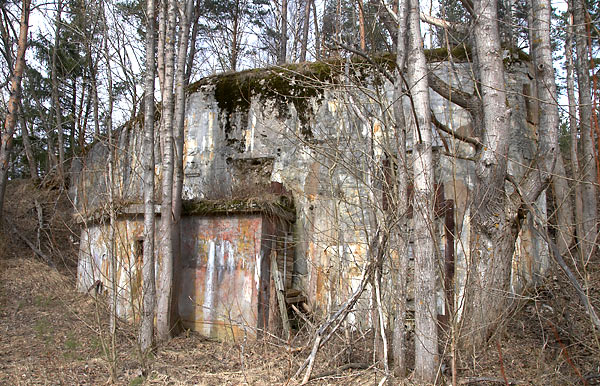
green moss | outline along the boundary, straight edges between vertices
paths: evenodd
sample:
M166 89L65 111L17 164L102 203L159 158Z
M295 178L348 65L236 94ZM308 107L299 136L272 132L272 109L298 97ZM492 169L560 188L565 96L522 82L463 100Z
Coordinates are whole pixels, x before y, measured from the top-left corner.
M505 66L506 66L514 62L531 62L531 56L520 49L515 47L502 47L504 51L508 50L509 54L504 57L503 62Z
M458 62L466 62L472 59L471 51L470 47L463 45L458 45L451 48L450 51L445 47L430 49L425 50L425 54L427 62L433 62L446 61L452 59Z
M311 99L322 97L324 90L341 79L338 75L344 72L346 59L342 58L332 58L324 61L295 63L261 69L254 69L231 73L226 73L205 78L189 86L188 93L194 93L203 87L214 88L214 95L225 122L224 128L227 145L243 150L243 143L238 139L229 137L238 123L233 121L234 114L241 114L241 125L246 124L252 98L257 96L262 100L274 101L281 117L289 116L290 103L294 105L301 123L301 128L305 137L311 137L309 121L313 114ZM372 63L392 72L396 65L396 55L391 53L376 53L368 59L355 55L350 61L350 76L360 81L368 77L375 77L372 81L377 82L381 74L373 70ZM470 47L463 45L451 47L450 51L445 47L425 50L426 59L430 62L445 61L451 59L458 62L468 62L472 57ZM529 56L517 49L514 54L521 60L529 60Z
M324 84L334 82L335 64L333 60L328 62L301 63L263 69L255 69L232 73L227 73L206 78L191 85L188 89L188 93L192 93L204 86L214 86L214 95L219 107L225 114L225 126L226 140L234 141L228 137L237 122L232 122L233 113L242 113L242 122L246 121L252 98L258 96L262 100L272 100L276 102L278 111L281 117L289 115L289 104L292 103L298 113L305 135L310 136L308 124L312 112L310 98L323 96Z

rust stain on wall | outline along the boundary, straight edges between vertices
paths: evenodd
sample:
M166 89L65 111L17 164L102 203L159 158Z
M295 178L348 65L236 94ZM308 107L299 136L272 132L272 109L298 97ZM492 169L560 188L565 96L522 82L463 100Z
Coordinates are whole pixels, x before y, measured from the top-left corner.
M240 333L244 327L256 327L257 317L257 294L260 275L258 270L260 258L262 219L261 214L240 215L207 217L191 216L182 219L182 255L181 288L178 307L180 315L185 326L201 332L208 336L224 339Z

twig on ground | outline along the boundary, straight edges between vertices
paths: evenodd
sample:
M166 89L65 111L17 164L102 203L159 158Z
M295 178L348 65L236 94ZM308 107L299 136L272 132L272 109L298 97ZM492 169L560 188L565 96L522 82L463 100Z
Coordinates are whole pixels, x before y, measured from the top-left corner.
M310 377L310 380L313 380L341 374L344 371L351 369L363 370L369 368L369 365L365 363L356 363L352 362L354 363L349 363L339 367L336 369L320 373L316 375Z
M30 241L18 231L14 224L6 219L5 220L12 230L15 235L29 246L31 250L52 268L56 268L55 264L50 257L45 254L40 250Z
M502 383L509 382L506 384L511 385L516 385L523 384L523 382L522 381L514 380L508 379L510 380L506 380L502 378L492 377L471 377L473 378L468 378L463 380L459 382L459 384L464 385L479 383L487 382L494 383Z

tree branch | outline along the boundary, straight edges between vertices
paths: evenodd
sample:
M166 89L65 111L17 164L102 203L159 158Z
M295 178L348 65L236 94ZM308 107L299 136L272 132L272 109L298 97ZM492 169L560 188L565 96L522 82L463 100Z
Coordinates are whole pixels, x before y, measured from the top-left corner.
M368 54L360 50L351 47L341 42L334 40L335 44L344 49L365 59L368 63L374 67L384 75L390 82L394 83L395 79L393 76L385 67L378 64L371 59Z
M463 5L467 11L468 11L471 16L474 16L474 6L472 0L460 0Z
M472 145L478 150L483 144L476 138L462 135L451 129L447 126L440 122L432 111L431 113L432 121L435 127L441 131L445 132L445 133L450 135L454 138Z
M52 268L56 268L54 263L50 257L45 254L40 250L30 241L24 237L22 233L18 231L14 224L5 218L4 220L9 224L14 234L20 239L28 245L31 250Z
M454 23L438 18L432 16L422 12L421 11L420 16L421 21L438 27L447 29L462 33L467 33L468 29L466 25L458 23Z
M479 99L474 96L474 95L456 88L455 89L432 72L428 72L429 87L441 96L453 103L470 111L473 111L480 107L481 103Z

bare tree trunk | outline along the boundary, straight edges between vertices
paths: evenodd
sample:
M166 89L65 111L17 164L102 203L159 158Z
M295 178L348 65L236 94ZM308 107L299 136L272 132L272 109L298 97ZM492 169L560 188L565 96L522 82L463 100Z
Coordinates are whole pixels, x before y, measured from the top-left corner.
M413 215L415 272L414 277L415 305L415 374L418 381L429 383L435 382L438 364L438 341L436 299L436 273L433 229L434 219L433 200L434 196L433 181L433 168L431 124L428 77L428 70L424 53L420 25L418 0L410 0L408 22L408 40L409 54L407 58L407 69L408 87L411 93L415 108L415 126L413 136L413 170L414 186Z
M583 226L583 206L582 195L581 174L579 166L579 155L578 150L579 132L577 122L577 113L574 82L574 64L572 51L574 47L573 34L572 15L573 9L572 0L568 1L569 23L567 27L567 38L565 43L566 77L567 94L569 105L569 126L571 142L570 145L570 150L572 174L574 180L575 216L575 228L578 239L585 234ZM581 246L578 245L578 252L583 262L583 252Z
M199 25L198 21L200 16L201 9L200 8L201 4L200 0L196 0L196 3L193 10L194 13L190 23L192 27L191 37L189 43L189 52L187 58L187 62L185 72L185 84L189 84L191 78L194 61L196 53L196 42L198 34L199 29Z
M357 0L359 15L359 29L360 45L361 51L365 52L366 50L366 41L365 20L364 13L363 4L362 0Z
M90 75L90 85L91 89L90 93L91 95L93 108L94 130L94 134L97 139L100 135L99 114L99 106L97 84L97 65L93 61L92 56L92 52L91 43L87 42L86 45L86 55L88 59L88 63ZM85 142L85 138L82 137L86 134L84 129L83 135L81 135L79 141L82 146Z
M395 132L397 139L397 193L396 214L398 221L398 228L394 235L397 243L396 247L398 262L398 270L396 280L396 311L392 342L393 350L394 372L396 376L404 377L407 369L406 356L406 334L405 323L407 311L407 279L409 263L408 252L409 233L408 218L408 204L409 166L407 162L406 139L406 121L402 104L402 78L405 67L407 47L407 29L409 0L402 0L398 6L398 22L396 62L398 72L394 89L394 108Z
M12 73L11 81L10 94L4 126L4 130L0 136L0 222L2 219L2 212L7 182L14 132L15 134L17 116L21 98L21 81L25 67L25 53L27 46L27 42L28 26L30 10L30 0L23 0L20 19L20 25L17 52L14 69Z
M27 126L27 122L24 115L22 103L20 106L21 131L23 140L23 144L28 164L31 179L38 179L37 165L34 157L30 139L30 134Z
M558 151L554 174L552 180L552 186L556 208L557 235L556 236L559 253L563 256L568 252L573 239L574 230L573 207L570 195L570 190L565 169L562 154Z
M577 55L576 64L579 98L580 134L582 149L579 160L582 183L582 200L583 204L582 233L578 235L584 261L589 261L594 251L594 245L597 232L596 217L597 213L596 168L594 156L594 144L591 130L592 116L592 105L588 55L588 44L585 26L585 7L584 0L573 0L574 29Z
M287 14L288 0L282 0L281 11L281 30L279 46L278 64L282 64L286 62L287 52L287 27L288 19Z
M302 31L301 53L300 54L300 62L306 61L306 57L308 44L308 40L310 21L310 13L312 0L304 0L304 15Z
M60 104L59 94L58 75L57 73L58 69L57 57L60 44L60 32L62 8L62 1L58 0L57 5L57 14L55 22L55 34L54 47L52 53L52 67L51 71L52 93L52 109L55 115L58 147L58 159L57 172L61 183L64 183L64 163L65 159L64 152L64 144L62 120L62 110Z
M475 189L471 203L471 222L470 263L467 274L465 307L463 316L465 340L463 344L480 347L494 330L507 306L508 300L506 294L509 283L512 257L517 230L513 223L516 213L508 204L504 187L506 174L509 139L510 115L507 105L504 76L504 68L501 55L500 40L497 19L497 3L483 0L474 0L474 9L475 19L473 32L478 63L477 64L481 85L483 138L484 145L475 168Z
M550 34L551 22L551 6L549 0L531 0L532 23L531 27L532 41L532 56L536 71L537 97L540 104L539 115L539 127L546 131L546 136L553 137L553 141L545 140L540 141L540 153L543 163L542 170L549 170L556 165L556 173L553 173L553 190L555 194L557 207L558 241L560 253L567 253L571 240L572 208L569 198L569 190L565 175L564 167L558 146L559 115L557 102L558 98L554 74ZM555 164L554 157L558 157Z
M174 171L173 156L173 129L174 97L173 92L174 76L175 37L176 11L176 0L169 0L168 3L165 41L164 62L165 66L164 81L162 88L163 102L163 112L162 139L164 143L162 158L162 197L160 230L161 234L160 249L160 263L157 300L157 337L159 341L169 340L171 335L171 304L173 273L173 246L172 239L173 217L172 203L173 199L173 175Z
M155 71L155 0L146 0L146 67L144 85L144 128L142 160L143 174L144 220L143 258L142 269L142 301L141 324L139 334L139 343L143 358L145 358L154 345L154 334L155 280L154 236L155 232L154 191L154 171L155 167L154 156L154 93Z
M165 88L161 85L165 85L165 59L164 54L165 50L166 30L166 18L167 18L166 14L167 10L166 8L169 0L158 0L159 11L158 14L159 21L158 22L158 45L157 50L158 54L157 59L157 68L159 83L161 86L161 93L163 93ZM164 96L161 96L161 102L164 98Z
M177 297L179 285L178 277L181 245L180 244L180 222L182 210L182 192L184 175L183 170L184 130L184 119L186 103L185 92L188 83L185 75L188 44L189 41L190 19L187 15L192 15L194 4L194 0L187 0L185 8L180 10L181 22L179 42L177 57L177 65L175 79L175 96L174 119L175 119L173 131L175 147L174 158L173 192L172 203L173 209L172 240L172 246L174 265L173 286L171 319L174 321L178 318L177 307L178 302Z
M112 127L113 122L112 118L114 101L111 61L109 49L108 22L105 16L104 1L100 2L102 23L103 54L106 65L106 73L107 77L106 92L108 96L106 116L106 127L108 142L109 157L107 166L108 170L108 181L107 181L109 197L108 207L109 211L109 216L108 255L111 267L111 273L110 277L111 283L110 293L111 297L110 311L110 344L108 348L108 354L110 374L110 382L116 382L117 374L117 364L118 358L116 348L117 311L118 297L118 267L116 243L116 220L115 191L116 184L114 168L117 162L115 155L117 148L113 142Z
M312 7L313 13L314 24L315 38L315 56L317 60L321 60L321 39L319 31L319 25L316 7L315 1L311 0Z
M230 65L230 71L237 71L238 58L239 54L240 35L240 17L239 12L240 0L236 0L235 3L233 17L232 40L231 46ZM187 42L187 36L186 39Z

